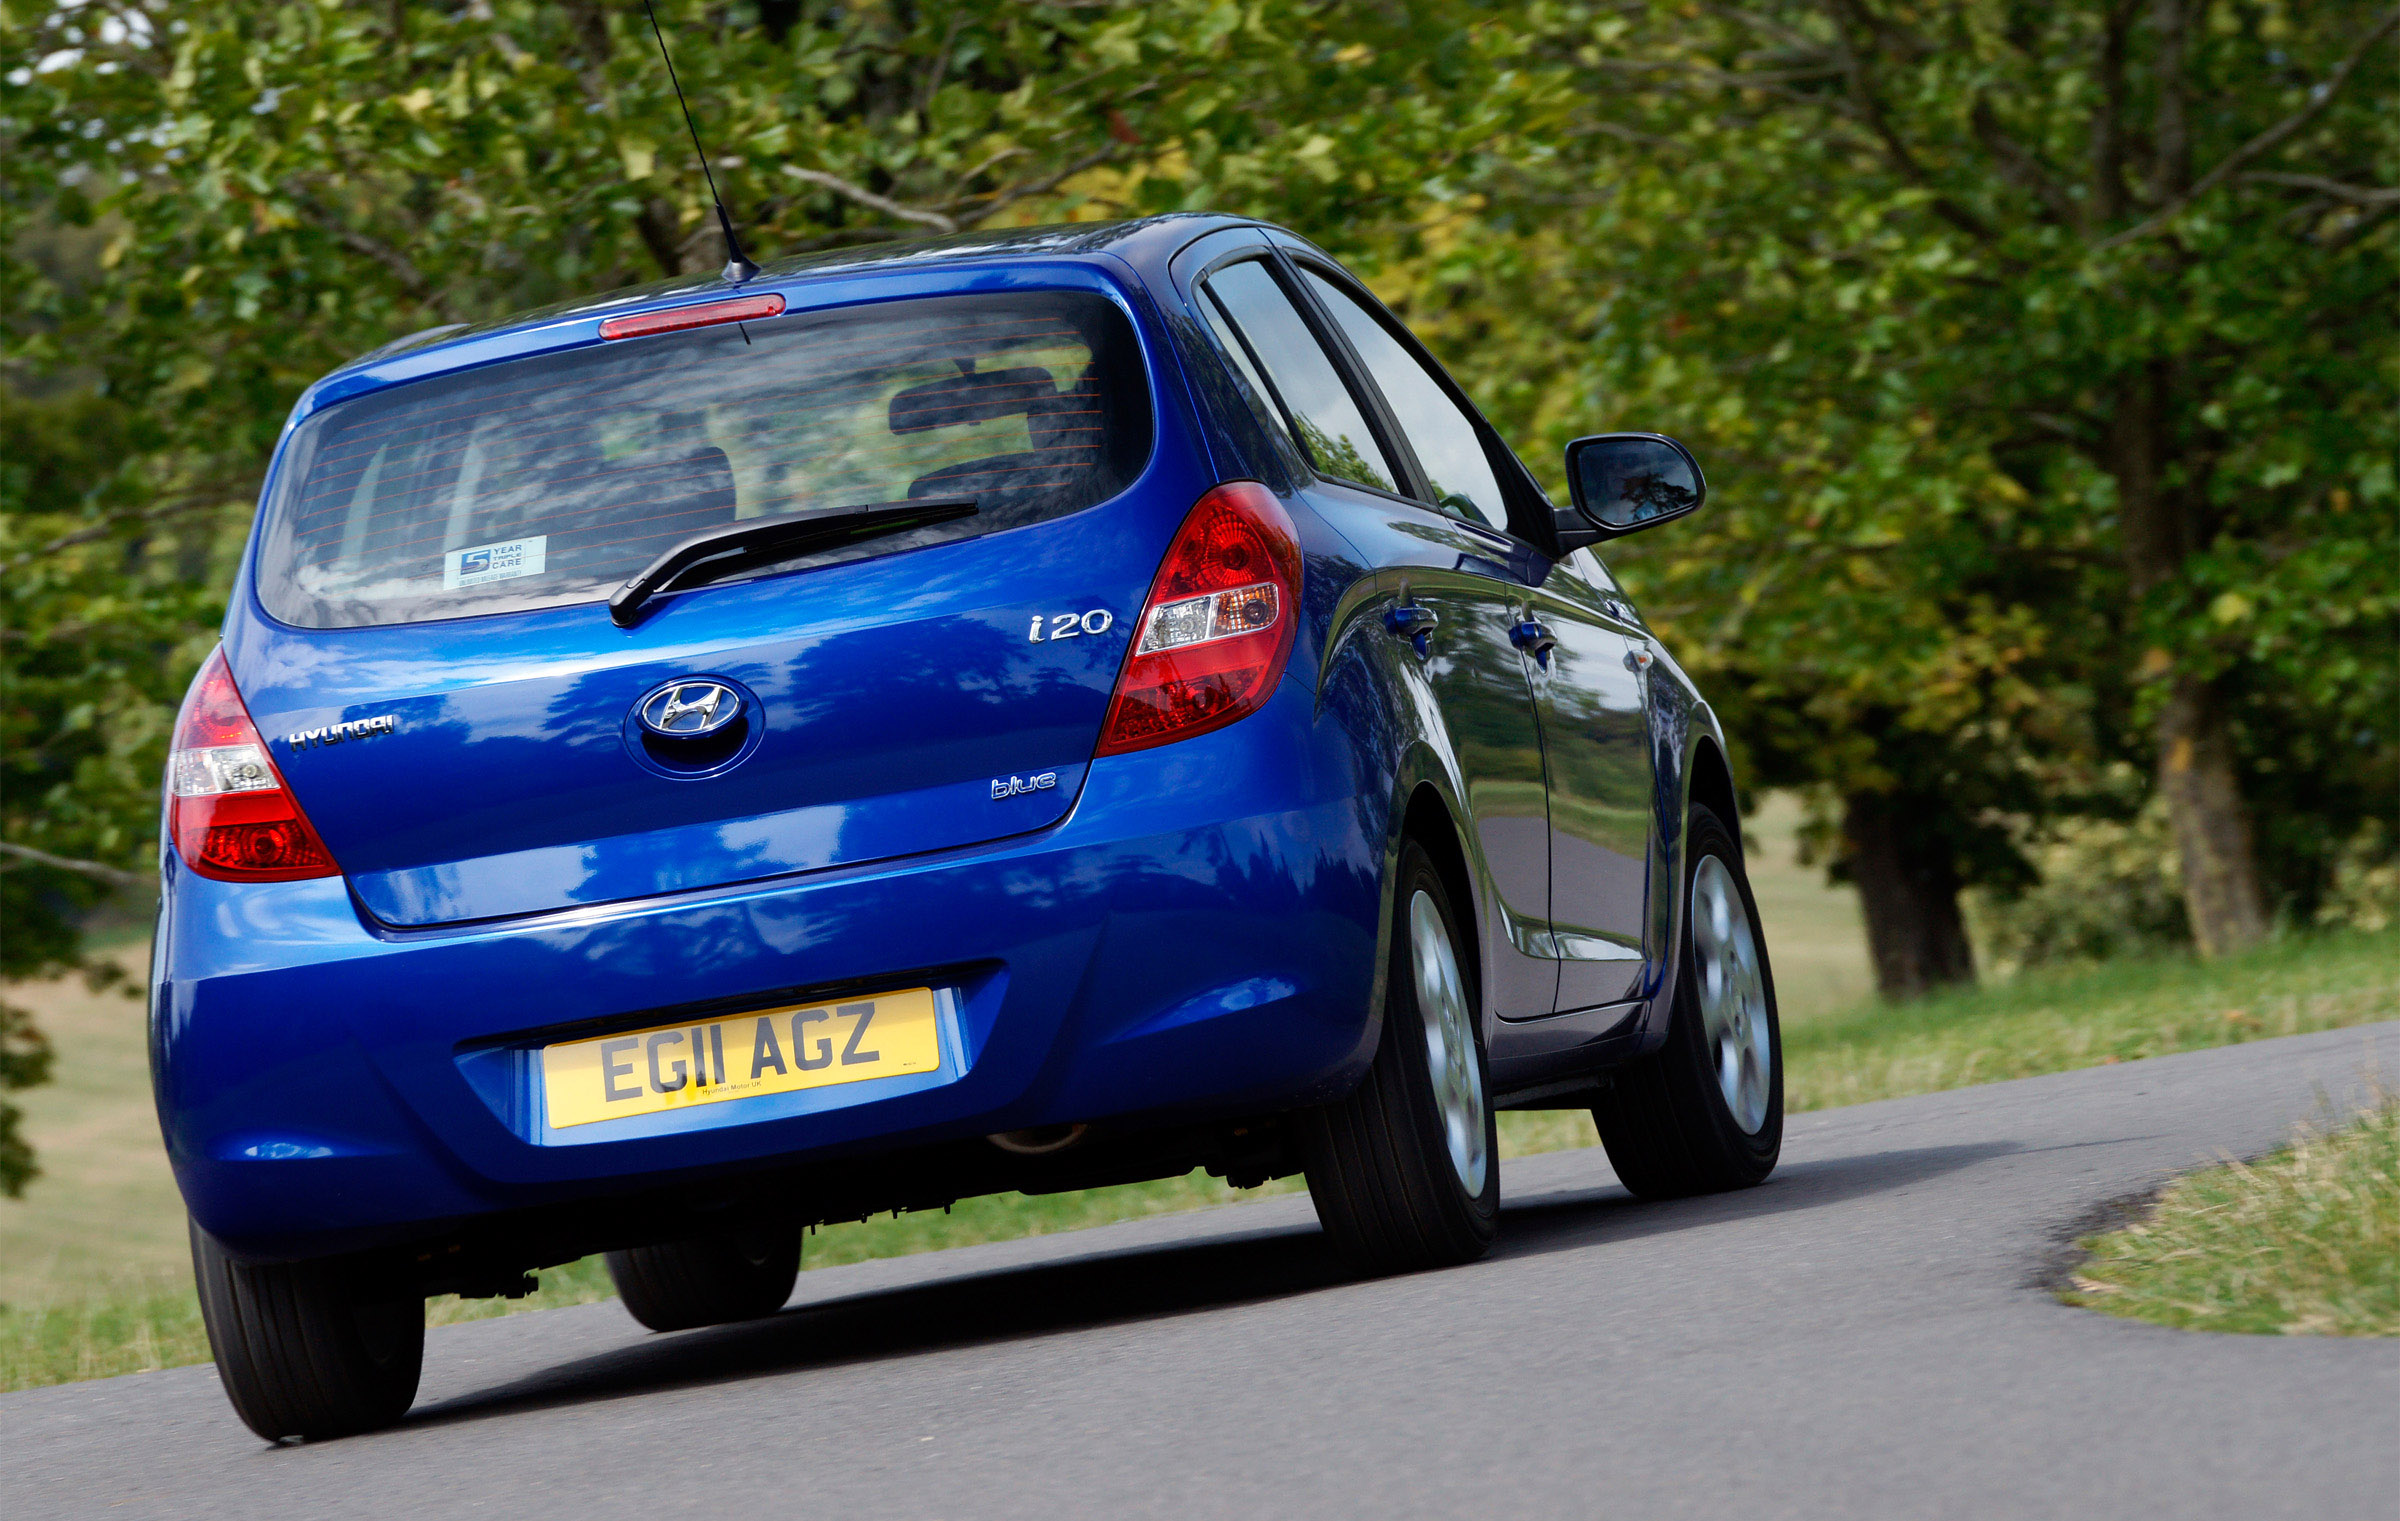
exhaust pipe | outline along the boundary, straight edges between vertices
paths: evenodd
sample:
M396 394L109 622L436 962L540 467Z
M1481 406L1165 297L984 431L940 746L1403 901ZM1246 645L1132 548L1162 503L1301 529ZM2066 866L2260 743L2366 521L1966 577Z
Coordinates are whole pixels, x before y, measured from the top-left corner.
M1089 1124L1078 1123L1043 1126L990 1134L986 1139L1000 1150L1017 1156L1044 1156L1064 1151L1080 1143L1090 1130Z

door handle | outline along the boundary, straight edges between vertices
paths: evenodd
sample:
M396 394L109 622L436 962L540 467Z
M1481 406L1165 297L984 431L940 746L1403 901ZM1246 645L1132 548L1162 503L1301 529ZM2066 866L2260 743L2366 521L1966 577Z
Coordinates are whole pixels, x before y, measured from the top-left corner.
M1385 610L1384 623L1389 632L1409 643L1420 658L1429 656L1429 634L1441 621L1432 609L1405 602Z
M1510 629L1511 640L1521 650L1533 655L1538 663L1546 670L1549 662L1549 653L1557 642L1555 635L1537 619L1529 617Z

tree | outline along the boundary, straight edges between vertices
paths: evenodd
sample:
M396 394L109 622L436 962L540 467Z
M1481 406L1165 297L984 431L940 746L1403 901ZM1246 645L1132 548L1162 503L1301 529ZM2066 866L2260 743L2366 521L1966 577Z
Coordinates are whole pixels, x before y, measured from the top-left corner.
M2090 698L2077 687L2097 620L2050 617L2051 609L2089 610L2091 547L2070 518L2045 538L2024 531L2051 506L1998 467L1981 441L1929 428L1918 407L1797 392L1821 356L1796 354L1816 292L1764 288L1744 254L1757 222L1722 168L1587 143L1569 160L1586 107L1575 91L1524 83L1511 139L1487 143L1487 161L1461 166L1480 189L1426 207L1414 228L1366 228L1354 257L1554 481L1566 438L1611 427L1671 430L1697 445L1713 483L1709 509L1662 532L1608 546L1605 555L1711 698L1736 744L1745 787L1814 787L1828 806L1819 831L1838 877L1859 886L1880 986L1897 997L1973 976L1958 895L1969 884L2011 890L2030 875L2011 821L2074 806L2088 743ZM1523 39L1491 39L1526 78Z
M121 462L136 445L124 416L88 394L33 401L0 390L0 824L0 979L12 981L79 969L97 988L122 979L115 963L86 956L81 943L81 914L120 890L146 881L141 868L155 834L155 801L167 722L187 669L176 658L195 614L209 599L180 583L175 542L127 500ZM47 1080L51 1049L25 1009L0 1003L0 1095ZM17 1196L36 1171L15 1106L0 1099L0 1193Z
M1808 706L1849 687L1951 744L1948 760L1890 794L1956 808L1957 755L2005 739L2033 775L2142 746L2174 824L2193 935L2206 955L2237 949L2264 934L2278 898L2304 906L2363 809L2391 807L2395 356L2387 331L2393 293L2394 11L2364 4L2238 5L2180 0L1874 6L1859 0L1795 0L1740 9L1667 4L1543 9L1525 47L1561 81L1551 137L1519 144L1493 198L1518 218L1564 213L1593 345L1587 383L1617 405L1666 402L1774 494L1736 564L1694 562L1737 545L1694 535L1644 548L1639 574L1699 589L1740 628L1705 632L1706 648L1770 676L1757 699L1813 667L1832 685L1789 696ZM2047 738L1982 704L1924 707L1914 676L1947 665L2040 720ZM1875 592L1906 605L1880 632L1840 595L1869 560L1892 567ZM1843 733L1862 733L1861 712L1837 701ZM1967 788L1968 820L1999 803Z

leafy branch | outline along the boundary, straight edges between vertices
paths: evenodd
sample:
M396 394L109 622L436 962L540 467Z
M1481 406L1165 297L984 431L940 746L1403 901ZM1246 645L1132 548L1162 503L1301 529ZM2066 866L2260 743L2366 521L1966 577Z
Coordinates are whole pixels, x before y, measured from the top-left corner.
M2311 89L2306 104L2228 153L2208 174L2143 221L2097 244L2094 251L2105 251L2151 235L2172 223L2184 210L2236 175L2245 165L2289 140L2331 105L2363 60L2400 26L2400 6L2383 14L2382 18L2325 79Z
M230 485L180 497L146 508L114 511L83 527L62 534L0 562L0 579L7 578L29 565L76 546L107 538L129 525L156 523L223 504L239 495L239 487Z

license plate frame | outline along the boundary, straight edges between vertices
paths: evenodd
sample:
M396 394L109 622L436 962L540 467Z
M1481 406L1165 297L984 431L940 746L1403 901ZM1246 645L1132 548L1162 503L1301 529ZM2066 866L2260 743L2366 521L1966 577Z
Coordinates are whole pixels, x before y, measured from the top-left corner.
M744 1010L548 1044L533 1050L535 1089L542 1101L541 1131L549 1136L595 1124L885 1079L944 1072L956 1042L941 992L927 985Z

